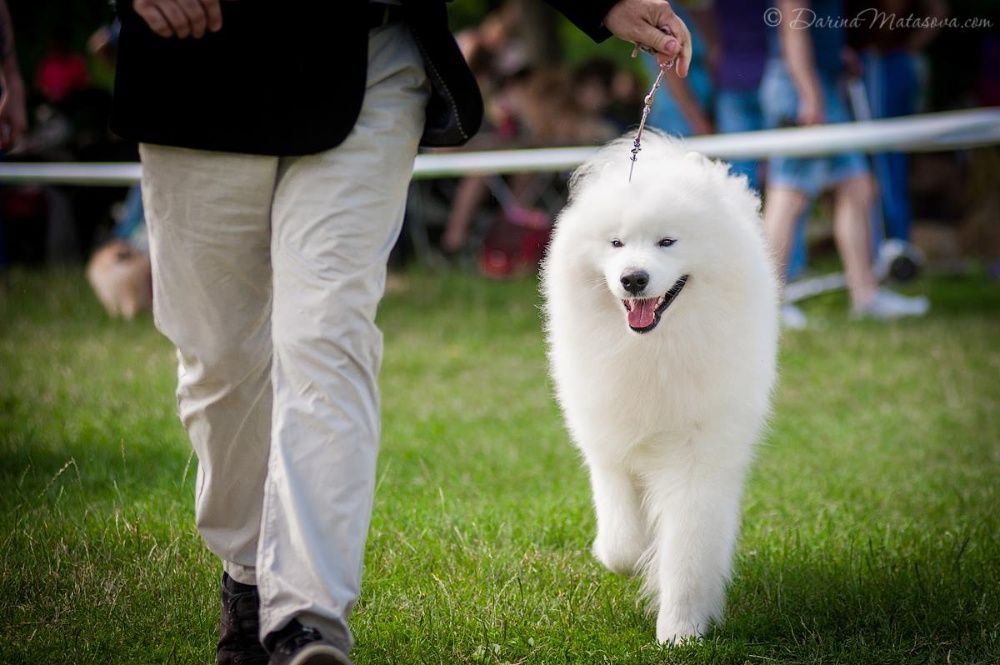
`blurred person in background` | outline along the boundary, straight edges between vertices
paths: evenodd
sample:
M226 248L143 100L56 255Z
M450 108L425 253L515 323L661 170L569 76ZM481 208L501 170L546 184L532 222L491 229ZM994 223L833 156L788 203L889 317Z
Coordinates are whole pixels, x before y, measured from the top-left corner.
M124 200L112 206L113 225L108 239L95 249L89 258L86 270L87 279L109 316L131 320L140 312L152 309L152 279L144 212L140 185L134 185L129 188ZM97 29L87 41L87 50L113 70L121 22L115 21Z
M522 18L518 3L508 1L488 14L480 24L458 32L456 39L483 92L485 112L483 128L470 144L473 149L508 149L562 145L583 145L604 142L615 135L614 125L604 117L613 104L611 82L615 68L613 63L597 60L586 63L569 75L560 68L531 60L520 27ZM475 175L462 178L456 187L440 243L440 250L447 259L462 258L470 248L470 236L478 225L476 219L492 191L508 186L494 178ZM514 175L509 177L508 203L528 208L536 203L539 175Z
M709 45L704 36L704 28L679 4L675 4L674 9L690 28L694 44L691 68L688 76L682 79L678 77L666 77L655 99L648 118L648 125L670 134L682 137L710 134L714 131L710 115L712 102L712 86L709 62ZM643 56L643 63L651 82L655 79L659 72L658 60L651 56Z
M811 200L824 190L832 189L834 201L833 218L835 239L844 267L853 316L880 319L924 315L930 305L923 297L908 297L880 288L872 268L870 213L876 186L862 153L851 152L816 158L776 157L769 159L764 212L765 231L780 272L784 273L797 220ZM769 54L761 84L761 102L768 128L799 125L803 126L849 121L849 114L839 86L843 70L844 32L837 25L844 12L840 0L780 0L777 5L782 17L778 26L769 31ZM805 315L794 305L787 303L781 309L786 326L798 328L805 326ZM810 21L795 20L804 16L817 16L816 28L809 28Z
M5 0L0 0L0 151L9 151L20 141L27 129L27 119L25 89L16 54L13 27Z
M897 117L916 113L927 88L926 66L921 53L937 35L938 27L903 27L881 20L881 16L902 19L911 15L940 20L946 17L947 9L943 0L850 0L847 4L849 15L866 17L859 27L850 31L852 48L858 53L867 99L873 119ZM885 238L909 242L912 219L909 185L909 161L905 152L873 153L872 164L880 185L878 203L883 221ZM883 234L876 233L877 240Z
M484 108L483 125L478 133L469 143L470 148L478 150L512 148L523 142L524 125L511 98L511 90L518 81L531 75L531 66L527 59L527 50L517 29L518 21L517 6L508 1L485 16L479 25L471 26L454 35L483 95ZM470 228L477 212L487 197L489 190L486 178L478 175L462 177L455 188L444 230L440 239L440 250L447 259L456 258L466 249Z
M110 23L99 27L91 34L87 41L87 50L96 57L105 65L113 68L117 52L118 40L120 35L121 25L117 19Z
M719 133L735 133L762 130L765 125L760 99L760 85L767 56L767 28L762 18L766 9L772 4L767 0L713 0L708 6L707 19L712 27L705 31L716 41L710 49L712 53L716 128ZM807 250L805 224L809 212L805 209L795 224L795 233L785 275L789 282L803 273L807 263ZM738 159L730 161L730 169L734 173L746 176L751 187L758 192L763 192L763 175L759 159Z
M608 124L615 134L619 134L637 123L642 106L640 87L634 75L630 71L621 69L613 62L604 58L595 58L582 63L572 71L572 86L577 107L585 114Z
M17 147L27 129L27 116L24 85L16 54L13 27L5 0L0 0L0 153L5 153ZM6 268L9 259L6 243L7 232L5 219L0 214L0 269Z
M599 113L606 108L610 100L610 92L586 90L574 85L570 74L558 67L539 68L510 80L502 91L507 101L511 124L517 129L515 134L507 134L503 146L510 148L586 145L603 143L617 136L617 129ZM466 248L475 216L491 189L507 189L508 185L497 181L497 177L470 176L462 179L457 189L441 243L442 249L447 256L456 254ZM503 192L508 210L526 210L535 206L545 182L551 181L550 174L516 174L509 177L509 192ZM581 93L588 107L581 104Z
M143 194L153 270L154 320L179 351L178 406L199 461L195 516L203 541L223 561L221 625L216 662L226 665L344 665L353 642L347 620L359 594L364 547L372 505L380 422L377 380L383 340L374 318L385 285L387 258L401 227L406 194L418 145L449 146L467 142L480 124L482 106L476 83L448 29L445 2L341 2L239 3L214 0L137 0L119 3L121 22L112 127L122 136L140 143ZM664 0L549 0L580 28L598 42L612 34L653 49L683 77L689 70L692 38Z
M579 89L574 86L572 75L557 66L540 69L514 86L511 93L518 114L524 127L523 145L527 147L589 145L606 142L616 135L615 127L602 116L601 111L606 107L603 102L596 107L586 106L580 103Z
M508 1L486 15L479 24L470 26L457 33L455 37L463 56L475 76L486 105L486 112L484 130L489 130L491 121L490 102L499 93L505 82L529 66L527 47L518 28L520 18L517 5ZM502 122L493 122L494 126L501 126Z
M714 72L716 125L719 133L728 133L761 130L764 126L763 114L760 106L759 89L767 54L767 30L761 16L770 4L767 0L713 0L712 15L717 40ZM746 176L754 189L760 191L762 182L758 160L738 159L730 162L731 171Z
M148 255L148 240L146 236L143 206L140 185L133 185L129 190L116 215L116 222L112 232L113 239L128 243L136 251ZM87 42L88 51L107 65L113 68L117 55L118 43L122 26L118 19L101 26L91 34Z
M642 83L636 73L630 69L618 68L611 83L612 105L609 111L609 118L616 126L620 127L623 131L637 124L643 106L645 93L642 89Z
M612 83L617 67L612 61L602 58L593 58L579 65L572 70L570 83L575 105L584 113L592 117L605 118L611 108L613 102L612 91Z

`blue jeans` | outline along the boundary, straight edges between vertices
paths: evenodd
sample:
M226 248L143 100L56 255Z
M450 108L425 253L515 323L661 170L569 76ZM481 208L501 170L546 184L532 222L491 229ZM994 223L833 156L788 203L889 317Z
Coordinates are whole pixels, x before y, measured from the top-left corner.
M745 89L718 89L716 95L715 114L718 133L732 133L761 130L765 125L757 88ZM803 274L808 260L808 253L805 235L805 224L808 213L808 209L802 215L797 223L786 270L786 279L790 281ZM758 160L743 159L730 161L730 169L733 174L746 176L751 187L759 192L762 188L760 173L760 165Z
M801 158L795 157L772 157L768 163L768 177L770 185L794 189L812 197L846 180L869 173L865 156L857 151L820 157ZM778 59L772 59L766 64L760 91L760 99L766 127L773 128L795 122L798 112L798 95L791 78L783 62ZM827 124L851 121L851 117L836 80L821 77L820 81L824 102L824 113Z
M864 83L874 119L912 115L916 110L919 87L915 57L909 51L902 50L884 54L869 50L862 54L864 67ZM905 240L909 239L912 216L909 196L908 159L904 153L893 152L872 155L873 166L880 183L880 195L885 237Z
M765 126L757 89L740 90L736 89L718 89L716 95L715 114L718 133L734 133L760 130ZM747 176L750 186L759 191L762 185L760 176L758 160L743 159L730 161L731 172Z

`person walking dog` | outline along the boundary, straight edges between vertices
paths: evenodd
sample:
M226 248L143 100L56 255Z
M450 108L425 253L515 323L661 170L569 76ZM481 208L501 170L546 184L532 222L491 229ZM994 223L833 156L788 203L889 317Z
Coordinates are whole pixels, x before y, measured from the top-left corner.
M483 101L448 29L445 0L342 0L338 2L234 0L119 0L121 28L111 127L122 137L139 142L154 285L154 319L159 330L178 348L178 411L198 457L195 522L206 544L222 561L222 621L216 661L224 665L347 663L352 641L347 619L359 593L364 546L371 513L380 422L377 381L383 340L374 320L385 282L387 257L401 228L407 188L418 146L453 146L468 141L480 125ZM691 50L689 32L664 0L549 0L595 41L614 35L651 49L686 76Z

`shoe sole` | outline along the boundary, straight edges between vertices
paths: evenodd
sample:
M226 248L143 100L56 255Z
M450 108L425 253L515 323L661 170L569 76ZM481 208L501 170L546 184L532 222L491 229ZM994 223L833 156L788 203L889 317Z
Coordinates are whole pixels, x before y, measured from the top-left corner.
M294 655L291 660L287 661L287 665L352 665L352 663L344 653L332 645L324 644L314 644L306 646Z

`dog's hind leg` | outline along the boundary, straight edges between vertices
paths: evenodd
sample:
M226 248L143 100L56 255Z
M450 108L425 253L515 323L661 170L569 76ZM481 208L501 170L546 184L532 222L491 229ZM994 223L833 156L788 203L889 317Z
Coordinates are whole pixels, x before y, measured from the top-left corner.
M730 575L732 557L738 529L740 501L745 465L722 465L703 460L681 469L676 467L649 477L648 504L655 534L654 547L645 574L646 591L656 599L658 608L656 635L658 642L673 642L704 635L712 621L721 619L726 585Z
M597 522L597 535L592 547L593 554L603 565L613 572L623 575L633 575L638 571L639 563L650 542L649 536L635 479L622 466L602 461L588 460Z

